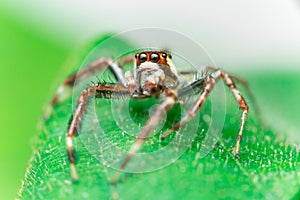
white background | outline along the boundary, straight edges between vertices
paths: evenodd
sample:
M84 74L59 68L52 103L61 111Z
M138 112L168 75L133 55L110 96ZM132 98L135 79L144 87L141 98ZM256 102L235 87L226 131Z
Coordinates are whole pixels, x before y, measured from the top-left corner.
M215 62L223 67L230 68L239 68L241 63L266 68L300 69L300 61L300 3L296 0L252 0L240 1L236 0L220 1L215 0L205 1L164 1L160 0L144 1L134 1L130 0L122 1L74 1L66 0L62 1L54 0L50 1L32 0L30 1L2 1L0 5L15 12L16 16L20 17L29 24L39 27L40 31L62 39L65 44L77 46L90 41L105 32L117 32L144 27L158 27L171 29L185 34L204 46Z

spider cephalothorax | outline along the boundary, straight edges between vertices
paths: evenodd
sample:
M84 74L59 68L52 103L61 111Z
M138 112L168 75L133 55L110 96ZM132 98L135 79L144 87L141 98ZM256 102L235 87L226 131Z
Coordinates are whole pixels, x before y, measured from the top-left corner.
M165 88L175 88L178 83L178 75L176 69L173 64L171 60L171 55L163 51L148 51L144 52L136 53L135 57L133 73L135 74L131 78L129 84L128 82L128 87L135 91L135 96L141 95L148 96L152 96L157 95ZM127 81L129 80L130 72L126 72Z
M183 125L193 119L198 112L217 82L222 79L232 92L242 111L241 121L235 147L234 154L238 157L240 149L240 143L248 110L248 106L236 87L233 78L223 71L212 67L206 67L206 71L205 75L195 80L192 80L190 84L182 84L179 79L180 74L176 69L172 62L170 54L164 51L146 51L137 53L134 57L125 57L117 62L109 58L102 58L92 63L75 74L69 77L59 89L52 101L52 108L58 102L63 92L65 87L74 86L75 80L80 81L97 71L102 71L109 68L119 82L112 84L93 84L83 90L78 98L78 102L69 124L66 139L67 151L71 169L71 178L76 181L78 177L75 166L75 155L73 149L73 138L77 132L76 131L80 125L90 98L116 98L120 97L141 98L146 98L150 96L162 98L161 103L157 106L155 111L151 117L136 138L123 162L119 168L121 172L137 151L142 148L144 142L166 112L174 106L183 95L192 94L192 90L199 91L196 100L189 110L187 114L170 129L161 135L161 139L163 139ZM133 69L124 73L122 67L128 63L133 63ZM112 183L116 183L118 175L113 178ZM49 116L51 108L46 115Z

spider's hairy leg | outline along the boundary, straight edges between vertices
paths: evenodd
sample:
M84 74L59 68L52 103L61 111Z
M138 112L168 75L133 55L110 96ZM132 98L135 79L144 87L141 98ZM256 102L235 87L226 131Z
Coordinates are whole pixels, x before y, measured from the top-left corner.
M226 73L221 70L217 70L212 74L207 76L207 79L202 91L196 102L192 107L188 113L188 115L183 118L180 122L176 123L173 127L162 134L161 139L163 139L176 130L181 126L186 123L195 116L195 115L199 110L209 93L213 88L215 84L215 82L220 81L218 80L223 79L225 83L230 89L237 101L242 111L241 122L240 127L236 141L236 143L234 153L237 158L239 156L240 148L240 143L242 138L242 134L244 129L245 123L249 108L246 102L242 96L237 88L233 79Z
M90 85L89 87L82 91L78 98L77 105L74 112L69 124L66 137L66 143L68 159L70 164L71 176L74 181L78 180L78 176L76 171L75 162L75 154L73 150L73 138L76 134L77 133L79 128L87 106L89 102L89 99L93 97L100 98L118 98L122 96L129 96L130 92L127 88L120 84L100 84L98 85Z
M218 72L219 70L222 74L220 77L226 82L225 78L226 80L231 79L231 81L232 83L233 81L235 90L237 90L237 88L234 82L241 84L245 90L246 93L252 102L254 102L252 106L256 115L256 116L262 125L262 127L265 127L265 124L263 119L262 118L260 108L257 106L256 101L257 103L255 96L252 91L248 84L248 82L242 78L241 77L230 74L230 75L225 73L221 70L217 68L210 66L206 65L208 66L204 66L204 70L208 72L210 71L213 72L220 73ZM243 97L241 97L242 101L246 104L247 109L249 109L249 108L245 101ZM235 153L238 157L238 154L235 149ZM239 96L238 98L235 94L235 98L238 100ZM240 108L244 111L244 106ZM227 85L230 89L231 87L232 86ZM240 92L238 92L240 96ZM239 105L242 105L239 103L238 101ZM226 79L225 77L226 74Z
M111 181L111 184L115 184L117 181L121 171L125 168L128 163L133 157L135 153L139 151L142 147L145 141L148 137L151 132L159 122L168 110L172 108L175 103L177 99L177 95L176 95L175 91L166 89L165 92L166 97L165 98L156 108L156 110L152 115L137 137L136 141L134 143L131 147L125 158L123 162L116 173L113 177Z
M202 87L201 93L200 94L193 105L192 106L189 110L186 116L185 116L177 123L170 129L165 132L161 135L161 139L164 139L173 132L188 122L195 117L198 112L207 98L209 94L213 89L215 84L215 79L210 75L209 75L204 79L202 79L198 80L191 84L191 88L190 86L187 90L190 90L195 87L193 86L198 86ZM192 91L187 91L186 92L186 88L182 88L182 91L179 91L179 95L180 94L191 92Z
M69 96L71 92L70 88L74 87L75 82L77 83L87 78L94 73L100 72L103 71L109 67L113 74L120 83L124 86L125 86L125 78L123 74L122 66L133 62L133 60L132 56L123 58L119 61L114 63L113 59L109 58L101 58L91 63L77 72L71 75L64 81L62 85L59 86L54 96L51 101L50 106L49 104L45 111L44 118L45 120L49 118L55 105L64 100Z
M221 70L220 70L215 73L216 74L216 78L220 78L224 80L224 81L228 88L229 87L235 98L239 106L242 111L242 113L240 127L236 141L236 143L234 153L236 157L239 157L240 149L240 143L242 138L242 134L244 129L246 118L248 113L249 107L246 102L242 95L241 95L239 90L237 88L233 79L228 74Z
M74 181L78 180L78 176L76 171L75 162L75 155L73 149L73 138L77 132L77 130L79 127L85 110L88 103L89 97L91 97L95 95L95 86L93 85L91 86L90 86L86 89L82 91L78 99L77 105L69 125L67 133L66 142L67 151L68 159L70 164L70 168L71 176Z
M263 119L262 118L261 111L257 103L256 103L257 101L254 94L249 86L248 82L240 77L236 76L234 76L230 74L230 78L234 80L237 83L241 84L245 90L246 93L250 100L253 102L251 106L252 106L258 120L259 121L260 121L262 127L265 127L266 125Z

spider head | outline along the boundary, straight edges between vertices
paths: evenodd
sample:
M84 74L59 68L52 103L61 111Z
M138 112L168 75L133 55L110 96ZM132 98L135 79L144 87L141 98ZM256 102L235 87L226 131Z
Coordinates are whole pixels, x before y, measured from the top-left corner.
M134 74L137 81L139 91L142 95L151 96L160 92L163 88L167 87L171 88L176 86L177 82L177 73L175 68L171 60L171 55L163 51L148 51L144 52L140 52L135 55L135 69Z

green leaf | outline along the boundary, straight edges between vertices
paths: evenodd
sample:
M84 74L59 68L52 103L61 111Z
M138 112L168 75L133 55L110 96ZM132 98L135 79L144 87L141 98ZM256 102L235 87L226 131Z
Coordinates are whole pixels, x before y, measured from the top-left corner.
M99 143L88 145L84 137L76 137L74 146L78 157L77 167L79 176L79 182L73 183L71 180L66 152L65 141L66 130L72 113L72 103L80 91L80 87L72 98L70 97L55 107L49 119L40 123L41 128L25 178L24 182L19 194L21 199L149 199L280 199L296 199L300 198L299 185L299 154L296 148L286 142L285 136L269 128L263 127L261 123L250 104L250 112L241 146L240 158L236 160L232 152L239 127L241 114L232 95L227 95L227 111L222 134L215 146L206 157L199 159L199 153L203 140L202 129L207 129L208 124L205 113L210 110L210 104L206 103L199 116L199 121L191 122L200 124L196 138L179 159L175 162L161 169L150 172L137 174L129 173L122 173L117 185L111 185L110 180L117 171L104 165L99 155L95 155L95 151L101 152L105 148L111 148L107 144ZM112 141L117 143L123 148L128 149L135 139L124 136L113 120L110 101L97 100L95 105L101 105L96 112L105 113L106 117L100 118L101 126L105 128L104 134ZM132 107L138 107L133 113L133 118L143 124L147 118L148 106L156 102L149 102L145 104L133 103ZM172 137L162 143L157 135L147 140L142 152L151 152L168 145ZM107 46L99 50L99 55L118 55L118 49ZM167 122L176 120L181 117L178 113L179 108L175 106L168 115ZM132 46L121 40L117 40L112 43L120 49L130 49ZM100 138L100 133L93 135L84 135L91 140L96 140ZM89 126L89 119L87 116L83 126ZM190 134L184 131L180 134ZM166 127L172 125L167 123Z

